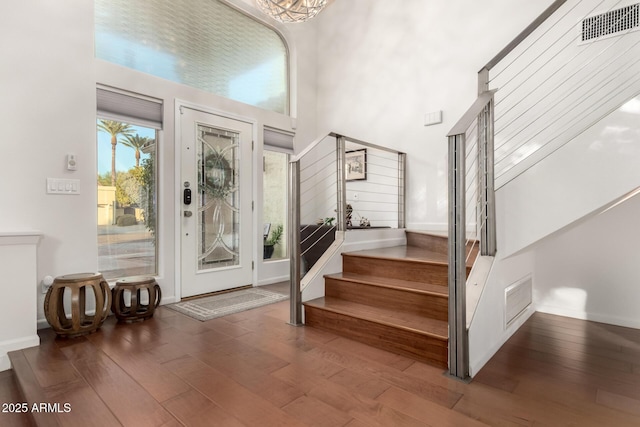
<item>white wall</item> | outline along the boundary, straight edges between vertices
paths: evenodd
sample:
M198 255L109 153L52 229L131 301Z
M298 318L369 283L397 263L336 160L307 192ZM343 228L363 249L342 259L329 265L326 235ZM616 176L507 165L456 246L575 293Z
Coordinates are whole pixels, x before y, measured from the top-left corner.
M351 137L408 152L408 197L407 218L408 228L428 230L446 230L447 196L446 135L475 99L477 92L477 71L543 11L552 1L502 1L496 0L477 2L458 0L443 2L418 0L390 1L350 0L333 2L318 18L318 130L337 132ZM424 127L424 113L443 109L444 124Z
M632 95L640 92L640 61L635 60L640 54L640 31L621 32L612 37L605 37L582 44L579 23L585 18L633 4L627 0L569 0L490 72L491 81L490 89L498 89L495 95L495 107L496 187L500 187L581 133L587 128L614 110Z
M3 136L0 142L0 192L2 199L0 213L0 227L5 230L36 229L44 234L38 249L37 280L46 275L56 275L95 270L97 266L95 124L96 105L93 54L93 3L81 0L61 2L28 0L19 2L3 2L0 8L0 27L2 31L0 42L3 65L0 69L0 92L2 96L0 110L3 126ZM46 195L46 177L80 179L80 195ZM70 173L65 167L66 153L77 154L78 170ZM38 318L43 318L43 295L39 293ZM39 284L33 283L34 291Z
M596 212L605 205L640 186L640 146L637 141L640 136L640 95L626 103L540 163L531 168L496 192L496 207L499 224L498 247L504 257L515 253L548 235L589 214Z
M0 372L11 368L8 353L9 352L39 345L40 340L37 334L36 313L36 303L37 295L33 285L36 279L36 266L37 248L40 238L39 232L14 232L7 233L0 232L0 277L0 291L4 296L0 301Z
M634 196L627 201L572 227L562 234L545 239L535 247L535 265L536 284L534 292L534 303L537 311L629 327L640 328L640 252L637 247L640 234L640 222L637 217L640 210L640 196Z
M637 197L614 207L615 203L640 186L640 144L640 96L631 100L548 157L501 188L496 193L498 253L470 329L470 358L472 374L476 373L534 310L640 328L637 305L640 300L637 241L640 236L637 217L640 201ZM533 304L514 326L504 329L504 290L511 284L528 275L533 276Z
M165 127L160 138L159 251L160 276L158 280L163 290L163 302L175 300L176 270L175 203L179 198L178 187L174 185L175 163L173 112L176 98L239 115L253 117L258 123L257 143L261 141L262 124L291 130L292 121L287 117L248 106L93 59L93 2L82 0L55 1L25 0L20 2L3 2L0 6L0 52L4 64L0 69L0 115L4 129L0 146L0 193L2 197L0 212L0 228L4 231L35 229L44 233L38 249L37 282L32 284L38 293L38 318L43 326L43 295L39 290L39 281L46 275L54 276L97 269L96 197L96 103L95 94L96 82L162 99L165 103ZM296 99L294 104L298 137L305 140L315 137L315 28L312 23L283 30L291 43L290 55L298 60L291 76ZM80 179L81 195L46 195L45 188L46 177ZM77 154L78 170L71 173L64 168L67 153ZM261 200L261 182L257 177L254 181L254 200ZM262 225L261 214L255 214L254 225L260 238ZM262 146L258 144L256 159L262 159ZM261 258L256 244L256 258ZM279 275L279 270L267 274Z
M499 254L497 255L482 294L471 324L469 328L469 351L470 375L474 376L482 368L507 340L524 322L535 310L532 305L523 313L507 328L505 324L505 289L515 283L532 274L534 267L534 255L530 252L525 252L509 258L501 258Z

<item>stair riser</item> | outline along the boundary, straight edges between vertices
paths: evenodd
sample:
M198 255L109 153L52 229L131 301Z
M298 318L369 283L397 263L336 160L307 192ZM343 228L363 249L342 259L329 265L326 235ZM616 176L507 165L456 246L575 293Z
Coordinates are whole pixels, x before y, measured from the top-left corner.
M448 238L444 236L439 236L422 233L407 231L406 234L406 242L407 246L419 247L430 251L446 255L448 252ZM475 260L479 251L479 246L478 242L472 242L467 242L467 255L471 261Z
M448 238L445 236L438 236L429 234L406 231L406 242L407 246L419 247L434 252L444 254L448 254Z
M447 340L443 340L369 321L308 306L305 306L305 321L306 325L323 329L354 340L385 350L421 361L443 369L447 369L448 349Z
M448 298L445 296L430 295L414 292L369 285L335 278L325 277L325 296L334 297L349 301L376 307L383 307L400 311L409 311L430 318L447 321L448 319Z
M437 264L429 265L403 260L392 260L353 256L347 254L343 254L343 271L347 273L352 273L410 281L431 283L437 285L448 286L448 270L447 265L441 265Z

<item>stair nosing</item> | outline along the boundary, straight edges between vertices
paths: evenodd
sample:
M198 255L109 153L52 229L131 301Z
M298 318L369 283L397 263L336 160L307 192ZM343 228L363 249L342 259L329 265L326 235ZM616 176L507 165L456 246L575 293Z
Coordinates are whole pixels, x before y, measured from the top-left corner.
M324 306L318 306L313 303L314 299L309 301L304 302L303 305L322 310L328 311L337 314L344 315L366 321L386 326L403 330L443 341L448 341L448 335L442 335L437 333L416 329L411 327L377 319L377 318L350 313L340 309L329 307L325 304ZM354 303L350 303L356 306L364 306L370 309L373 308L364 304ZM430 320L434 322L440 322L443 324L448 324L446 321L431 319ZM321 299L326 303L328 298L330 303L331 297L321 297ZM383 309L372 307L375 309L386 311Z

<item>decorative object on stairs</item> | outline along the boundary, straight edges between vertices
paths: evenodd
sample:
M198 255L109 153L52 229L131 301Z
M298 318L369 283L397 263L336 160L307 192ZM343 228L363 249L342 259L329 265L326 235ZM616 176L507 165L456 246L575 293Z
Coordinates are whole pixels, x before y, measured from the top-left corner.
M145 320L153 316L154 312L161 300L161 289L154 278L141 276L118 280L112 292L112 303L111 308L119 322L129 322L139 320ZM144 291L148 300L147 304L143 304L141 299L142 295L142 291ZM125 293L128 293L130 302L127 307L125 300Z
M236 291L218 294L173 304L162 306L179 312L198 320L203 321L259 307L288 299L288 295L257 288L249 288Z
M256 0L257 4L262 11L273 18L283 23L294 23L306 21L316 16L326 6L327 0Z
M346 219L346 226L347 228L352 227L352 218L353 208L351 204L347 204L346 207L345 211Z
M111 293L108 284L100 273L80 273L56 277L45 297L44 306L45 317L58 336L73 337L95 332L101 326L108 315L111 304ZM91 315L87 314L86 300L86 289L89 288L95 303L95 313ZM68 318L64 305L64 298L65 288L71 292L71 317Z
M283 231L283 224L279 224L274 227L269 236L264 242L263 259L269 259L272 257L274 250L274 246L280 243L282 237Z

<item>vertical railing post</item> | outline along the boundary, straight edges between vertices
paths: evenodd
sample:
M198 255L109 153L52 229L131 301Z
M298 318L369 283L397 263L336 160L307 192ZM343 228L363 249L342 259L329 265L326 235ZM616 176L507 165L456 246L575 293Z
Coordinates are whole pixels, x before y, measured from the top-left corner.
M494 166L494 103L493 96L478 116L478 149L477 153L478 157L478 182L480 221L480 254L486 256L494 256L496 252L496 228L495 205Z
M290 266L290 324L295 325L302 325L302 304L300 280L301 278L301 254L300 231L300 160L289 162L289 228Z
M337 198L336 219L337 231L346 231L346 185L345 162L345 156L346 146L344 136L336 135L336 155L337 177Z
M467 378L469 373L468 335L466 325L466 216L465 212L466 199L465 168L466 148L465 134L454 134L449 137L448 165L449 169L449 246L448 250L449 260L449 275L448 279L449 295L449 373L453 376L463 379Z
M402 229L406 227L406 153L399 153L398 156L398 228Z

